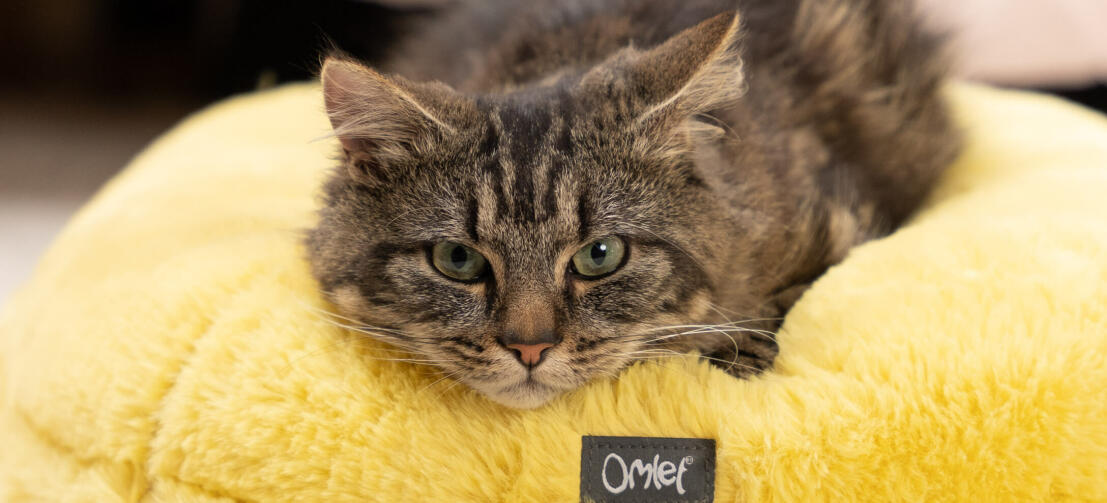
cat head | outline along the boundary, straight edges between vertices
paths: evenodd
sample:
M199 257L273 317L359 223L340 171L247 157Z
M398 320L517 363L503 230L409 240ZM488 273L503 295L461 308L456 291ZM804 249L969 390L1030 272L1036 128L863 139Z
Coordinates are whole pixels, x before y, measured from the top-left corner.
M503 405L532 408L597 376L611 374L638 356L656 328L703 318L708 313L717 269L725 254L720 206L693 164L693 145L721 131L696 117L698 113L739 98L743 88L736 14L722 14L687 30L650 50L625 49L591 68L509 93L477 96L460 93L441 83L414 83L399 77L382 75L349 60L330 58L321 70L326 108L343 151L342 162L325 187L326 203L308 241L314 273L336 306L347 316L380 327L379 337L435 362L459 380Z

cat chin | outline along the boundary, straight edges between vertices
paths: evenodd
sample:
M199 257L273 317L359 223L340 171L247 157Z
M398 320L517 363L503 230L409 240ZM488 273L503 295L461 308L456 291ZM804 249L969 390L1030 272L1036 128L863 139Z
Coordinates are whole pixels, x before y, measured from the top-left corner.
M475 389L493 401L507 407L518 409L535 409L547 403L559 395L561 391L550 386L534 381L527 381L522 383L505 387L498 387L474 386Z

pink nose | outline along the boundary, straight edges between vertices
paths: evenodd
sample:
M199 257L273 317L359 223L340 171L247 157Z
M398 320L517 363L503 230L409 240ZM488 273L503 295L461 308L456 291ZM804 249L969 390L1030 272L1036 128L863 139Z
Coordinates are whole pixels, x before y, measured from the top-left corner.
M550 343L539 343L535 344L511 344L507 345L508 348L514 350L522 363L528 366L535 366L540 362L544 351L554 345Z

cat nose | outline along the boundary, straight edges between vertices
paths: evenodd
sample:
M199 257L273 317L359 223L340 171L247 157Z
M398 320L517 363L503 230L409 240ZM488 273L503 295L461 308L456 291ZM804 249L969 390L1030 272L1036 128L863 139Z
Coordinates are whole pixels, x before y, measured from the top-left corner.
M506 346L514 351L516 356L522 363L528 367L533 367L538 365L544 357L544 351L553 346L551 343L539 343L537 344L510 344Z
M499 342L514 353L517 359L527 367L532 368L538 365L542 361L545 351L555 345L559 340L557 336L551 331L543 333L538 337L530 338L523 337L517 332L509 331L499 338Z

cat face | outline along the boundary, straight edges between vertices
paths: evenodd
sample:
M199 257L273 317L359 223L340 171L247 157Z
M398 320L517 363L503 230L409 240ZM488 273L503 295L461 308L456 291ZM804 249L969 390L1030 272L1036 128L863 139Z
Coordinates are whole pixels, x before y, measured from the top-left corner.
M650 52L623 51L597 67L542 86L495 96L465 96L439 84L415 84L397 77L385 77L349 61L329 60L322 71L327 108L343 148L343 163L326 185L326 204L308 242L314 272L337 307L348 316L377 327L376 336L437 363L450 375L498 402L515 407L534 407L599 375L608 375L643 355L642 348L656 340L657 328L704 318L714 289L711 271L727 253L719 239L724 218L710 190L694 169L690 147L711 129L689 120L696 112L736 96L742 85L732 47L737 21L727 13L690 29Z

